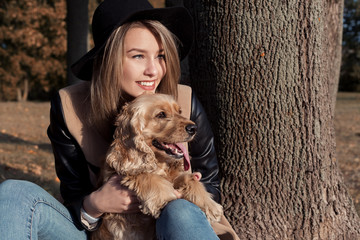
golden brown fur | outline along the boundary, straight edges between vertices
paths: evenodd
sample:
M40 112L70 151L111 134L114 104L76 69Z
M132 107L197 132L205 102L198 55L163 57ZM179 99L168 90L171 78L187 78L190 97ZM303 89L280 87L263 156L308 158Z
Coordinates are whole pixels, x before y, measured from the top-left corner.
M135 191L141 203L141 213L135 214L104 214L103 222L99 229L93 233L92 239L148 239L155 238L155 219L159 217L161 209L169 202L177 198L174 192L175 188L182 194L183 198L197 204L205 213L210 221L219 221L222 214L222 207L213 200L210 195L192 173L183 171L187 166L187 162L183 158L181 153L186 151L182 148L176 147L180 153L167 149L168 153L159 149L159 142L168 143L165 148L169 146L176 148L172 144L191 141L197 129L194 123L180 115L180 107L170 95L160 94L143 94L130 103L124 106L122 113L117 117L114 139L107 156L103 173L104 175L103 182L107 181L113 174L119 174L123 176L122 184ZM161 143L160 148L164 147Z

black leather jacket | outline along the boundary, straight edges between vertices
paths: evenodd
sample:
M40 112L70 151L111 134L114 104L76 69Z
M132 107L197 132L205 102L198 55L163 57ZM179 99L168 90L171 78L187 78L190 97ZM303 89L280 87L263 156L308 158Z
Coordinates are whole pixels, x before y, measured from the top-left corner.
M75 218L75 223L80 228L84 228L80 222L80 209L82 205L83 198L95 190L95 186L91 185L89 169L95 173L99 171L99 169L87 162L79 145L70 133L64 119L64 115L60 95L56 94L51 101L50 120L50 125L48 129L48 136L51 142L55 158L55 164L56 172L60 181L60 191L65 204L70 210ZM214 144L213 134L205 112L201 104L194 94L192 94L191 119L198 125L198 130L195 139L189 145L189 153L191 157L191 163L192 171L199 171L202 175L201 181L205 184L207 191L211 193L216 201L220 203L219 176L219 169Z

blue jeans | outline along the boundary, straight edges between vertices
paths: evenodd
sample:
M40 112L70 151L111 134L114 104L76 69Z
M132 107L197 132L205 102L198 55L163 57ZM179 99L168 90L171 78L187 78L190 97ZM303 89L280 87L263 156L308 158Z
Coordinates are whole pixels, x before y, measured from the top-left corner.
M0 231L1 239L10 240L41 239L58 240L56 239L68 240L66 239L76 240L87 239L86 231L77 229L67 208L40 187L30 182L18 180L8 180L0 184ZM165 207L156 223L158 239L172 239L177 240L184 239L188 240L195 239L218 239L207 220L204 213L195 205L185 200L180 199L171 202Z
M205 213L197 206L183 199L179 199L168 203L162 211L160 216L156 223L157 239L162 240L169 240L167 239L176 240L212 240L219 239L213 230L211 226L206 217Z

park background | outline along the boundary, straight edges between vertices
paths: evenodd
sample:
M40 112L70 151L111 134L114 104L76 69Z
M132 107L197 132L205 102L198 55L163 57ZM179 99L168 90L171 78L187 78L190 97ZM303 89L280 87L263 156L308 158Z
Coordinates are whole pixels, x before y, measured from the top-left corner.
M49 100L54 92L68 84L66 56L67 52L66 7L66 0L49 0L45 1L35 0L20 1L4 0L0 4L0 182L10 178L31 180L43 187L57 198L61 199L58 189L59 182L54 171L54 164L51 146L46 134L46 130L49 123ZM338 164L349 192L353 199L356 210L360 214L360 43L360 2L356 0L344 0L342 65L338 90L335 115L336 149ZM89 0L89 13L92 13L100 1L96 0ZM164 6L164 1L158 0L152 0L153 5L157 7ZM88 48L92 46L90 35Z

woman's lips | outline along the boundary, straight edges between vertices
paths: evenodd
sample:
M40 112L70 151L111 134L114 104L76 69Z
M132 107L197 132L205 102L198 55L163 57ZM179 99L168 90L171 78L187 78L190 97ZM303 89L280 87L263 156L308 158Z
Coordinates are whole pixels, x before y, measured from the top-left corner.
M155 89L155 81L138 81L136 82L139 86L140 87L145 90L150 91Z

